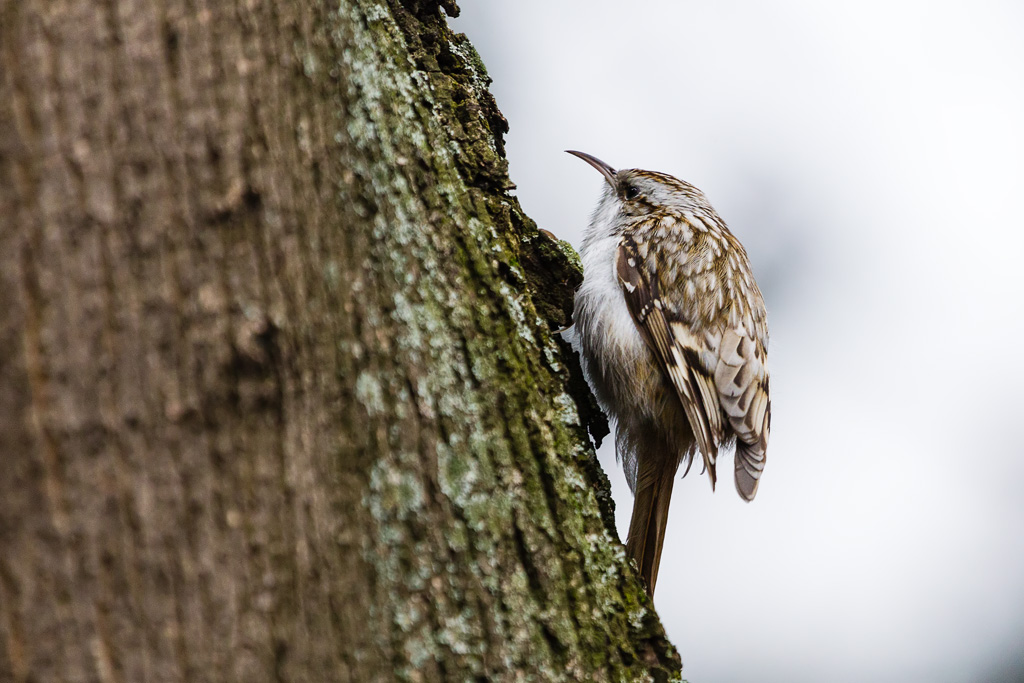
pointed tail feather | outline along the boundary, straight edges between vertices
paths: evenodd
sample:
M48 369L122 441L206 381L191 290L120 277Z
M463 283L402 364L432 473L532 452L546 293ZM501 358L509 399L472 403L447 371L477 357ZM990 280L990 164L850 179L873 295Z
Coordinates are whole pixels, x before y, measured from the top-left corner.
M678 461L675 457L670 464L668 458L644 457L645 463L653 463L642 469L637 479L633 511L626 547L628 553L636 562L646 586L648 595L653 598L664 541L671 497Z

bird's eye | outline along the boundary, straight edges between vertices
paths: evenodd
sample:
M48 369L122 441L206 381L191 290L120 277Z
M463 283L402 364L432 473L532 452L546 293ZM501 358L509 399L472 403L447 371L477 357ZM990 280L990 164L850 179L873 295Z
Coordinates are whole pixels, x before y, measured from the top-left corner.
M625 199L629 200L633 200L637 198L640 194L640 190L634 185L627 185L624 191L624 195Z

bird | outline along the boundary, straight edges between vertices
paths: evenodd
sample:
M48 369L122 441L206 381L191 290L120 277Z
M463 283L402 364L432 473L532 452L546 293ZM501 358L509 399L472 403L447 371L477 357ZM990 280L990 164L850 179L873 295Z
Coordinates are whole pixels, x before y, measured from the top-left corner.
M580 254L585 276L575 295L573 325L584 371L600 405L615 424L615 450L635 499L625 549L636 563L648 595L653 600L674 482L679 466L685 462L684 478L698 451L714 492L718 456L734 446L734 482L741 499L749 502L755 498L765 464L771 419L767 355L769 338L766 308L745 250L698 188L669 174L638 169L616 170L598 158L580 151L566 150L598 170L607 182L583 238Z

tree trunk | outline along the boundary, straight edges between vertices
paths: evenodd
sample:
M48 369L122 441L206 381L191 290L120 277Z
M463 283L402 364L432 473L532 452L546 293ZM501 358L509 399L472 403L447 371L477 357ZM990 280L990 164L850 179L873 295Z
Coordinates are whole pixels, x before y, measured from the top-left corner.
M579 268L570 249L539 232L510 195L501 137L505 124L488 93L486 72L467 40L449 30L437 1L300 1L0 0L0 681L626 680L677 676L680 665L615 536L607 484L586 437L587 424L600 422L571 353L554 332L566 324Z

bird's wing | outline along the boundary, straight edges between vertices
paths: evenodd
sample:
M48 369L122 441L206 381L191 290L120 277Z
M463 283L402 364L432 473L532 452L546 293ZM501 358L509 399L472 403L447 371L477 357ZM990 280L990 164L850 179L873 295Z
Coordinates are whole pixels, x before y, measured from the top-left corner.
M706 345L691 333L688 325L681 321L671 320L663 302L657 277L652 277L650 265L644 263L633 239L626 235L619 245L616 263L617 276L630 313L641 335L658 360L663 371L673 385L687 416L714 488L716 479L715 464L722 437L722 418L713 376L706 373L698 359Z
M724 332L718 345L718 360L714 372L714 383L721 406L737 439L735 462L735 479L738 492L747 501L753 500L764 467L771 420L771 408L765 344L766 339L747 330L744 325Z

